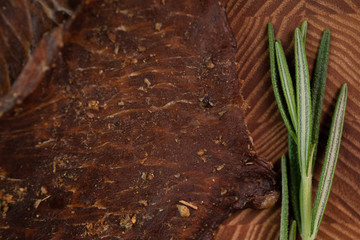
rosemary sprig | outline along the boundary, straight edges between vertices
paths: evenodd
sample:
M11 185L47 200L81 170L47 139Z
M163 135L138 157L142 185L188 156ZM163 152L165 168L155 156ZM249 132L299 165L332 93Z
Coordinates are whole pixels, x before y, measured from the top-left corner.
M312 207L312 181L313 167L315 162L319 136L320 122L325 87L330 41L330 32L327 28L323 34L318 53L313 82L310 90L309 73L305 51L305 45L307 30L307 23L305 20L300 27L295 30L295 59L296 89L294 89L280 40L275 41L272 23L268 24L271 76L275 97L282 117L288 130L289 150L289 168L287 168L285 155L281 158L283 196L282 203L280 238L282 240L289 239L296 240L296 227L304 240L312 240L316 238L329 196L339 151L345 112L347 95L347 84L342 86L337 102L334 113L325 154L325 159L314 204ZM288 204L290 198L294 219L288 232ZM288 190L288 178L290 187ZM282 83L279 84L279 77Z

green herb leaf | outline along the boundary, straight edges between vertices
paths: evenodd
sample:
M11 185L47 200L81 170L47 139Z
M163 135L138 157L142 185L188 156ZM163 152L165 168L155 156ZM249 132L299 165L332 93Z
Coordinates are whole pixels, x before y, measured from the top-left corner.
M303 21L301 25L301 33L304 44L305 46L306 41L307 29L308 25L307 21Z
M298 154L301 176L299 199L302 232L302 236L305 240L310 235L311 231L311 218L312 206L311 202L312 176L308 174L308 168L310 160L311 142L311 105L310 90L309 75L304 45L300 30L297 28L295 31L295 62L297 94L298 124L298 143Z
M296 227L296 222L297 221L293 220L290 227L289 236L289 240L296 240L296 234L297 236Z
M314 155L317 144L312 144L311 151L309 159L310 159L309 162L310 160L309 165L307 171L307 176L312 176L312 167L314 161L315 161L314 157L315 159L315 155Z
M286 59L280 40L275 41L275 50L277 63L283 91L285 96L285 98L290 115L293 125L296 133L297 131L297 119L295 97L294 89L288 66Z
M325 90L328 61L330 42L330 30L326 29L323 34L322 37L317 56L313 79L311 88L312 92L312 135L312 144L317 143L319 138L320 123L324 94ZM316 157L317 148L315 148L314 154ZM313 170L315 162L313 160L312 169Z
M299 206L299 197L300 177L299 160L298 162L297 146L292 137L288 134L288 141L289 163L289 195L292 208L293 215L297 223L298 229L300 233L301 231L300 211Z
M348 85L344 84L341 89L337 101L332 120L329 137L326 149L324 162L316 196L314 206L312 217L312 240L316 237L325 210L329 195L335 170L340 146L343 126L346 106L347 96L347 86Z
M285 109L285 100L284 100L281 92L280 81L279 75L276 67L275 48L274 32L273 27L271 23L269 23L268 26L269 47L270 63L271 77L273 89L276 101L281 115L285 125L291 136L293 137L294 141L297 141L295 131L289 119L289 117L286 110Z
M281 216L280 235L280 240L288 240L288 224L289 206L289 202L288 183L287 174L286 157L283 155L281 159L282 180L282 199Z
M306 170L309 162L311 137L311 102L310 93L309 74L307 62L303 40L302 39L300 30L297 28L295 31L295 55L296 87L297 92L298 128L297 142L298 146L298 157L300 168L302 174L306 174L308 172Z

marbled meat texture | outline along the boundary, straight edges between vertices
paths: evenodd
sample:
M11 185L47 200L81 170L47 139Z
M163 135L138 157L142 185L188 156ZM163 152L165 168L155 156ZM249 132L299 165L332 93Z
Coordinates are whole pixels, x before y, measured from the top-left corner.
M256 156L244 123L242 109L243 103L234 63L235 44L222 8L216 0L198 1L86 1L73 16L71 25L63 38L63 46L35 91L21 103L0 118L0 198L1 204L0 233L1 239L211 239L215 228L234 210L249 207L263 208L272 205L276 200L274 173L266 162Z

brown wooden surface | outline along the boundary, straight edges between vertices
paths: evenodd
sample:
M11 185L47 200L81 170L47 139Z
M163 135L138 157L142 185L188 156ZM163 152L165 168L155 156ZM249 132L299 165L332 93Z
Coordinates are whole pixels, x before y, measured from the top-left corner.
M278 168L277 162L281 155L287 151L286 131L277 108L271 86L268 55L267 22L273 22L276 38L281 39L289 61L293 60L293 31L304 19L309 22L306 46L306 50L311 74L322 31L326 28L331 28L331 41L327 85L324 102L319 153L323 154L336 97L342 83L347 83L349 88L342 144L332 189L324 218L317 239L360 239L360 209L358 204L360 196L360 161L359 157L360 149L359 135L360 131L360 109L359 105L360 85L360 2L355 0L308 1L252 0L229 0L226 10L230 24L237 42L238 48L236 58L239 79L244 82L242 92L249 106L246 112L246 121L255 145L258 154L272 162ZM220 227L216 239L220 240L241 239L279 239L280 203L273 208L263 211L246 210L239 213ZM320 164L318 164L315 173L314 185L317 185L320 173Z

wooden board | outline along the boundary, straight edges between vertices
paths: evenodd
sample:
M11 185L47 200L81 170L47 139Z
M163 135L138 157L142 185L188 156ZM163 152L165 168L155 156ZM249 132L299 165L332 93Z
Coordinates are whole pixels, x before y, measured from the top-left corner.
M279 157L287 151L286 131L277 108L271 86L268 51L267 22L273 22L276 38L281 39L289 61L293 60L293 33L295 28L299 26L304 19L309 22L306 46L306 50L311 74L322 31L326 28L330 28L331 34L331 41L327 85L324 102L319 153L323 155L336 97L342 84L347 83L349 88L348 99L341 149L330 196L326 212L317 239L360 239L360 209L358 204L360 196L360 143L359 139L360 129L360 109L359 105L360 85L360 2L355 0L327 1L303 0L299 1L261 0L229 0L226 10L229 21L238 45L236 60L238 68L238 77L243 83L242 93L249 106L246 112L246 122L253 138L256 149L259 155L274 163L277 170ZM220 227L216 239L220 240L241 239L278 239L279 235L280 209L280 203L276 207L261 212L252 210L246 210L239 213ZM322 164L318 163L315 172L314 186L318 184Z

